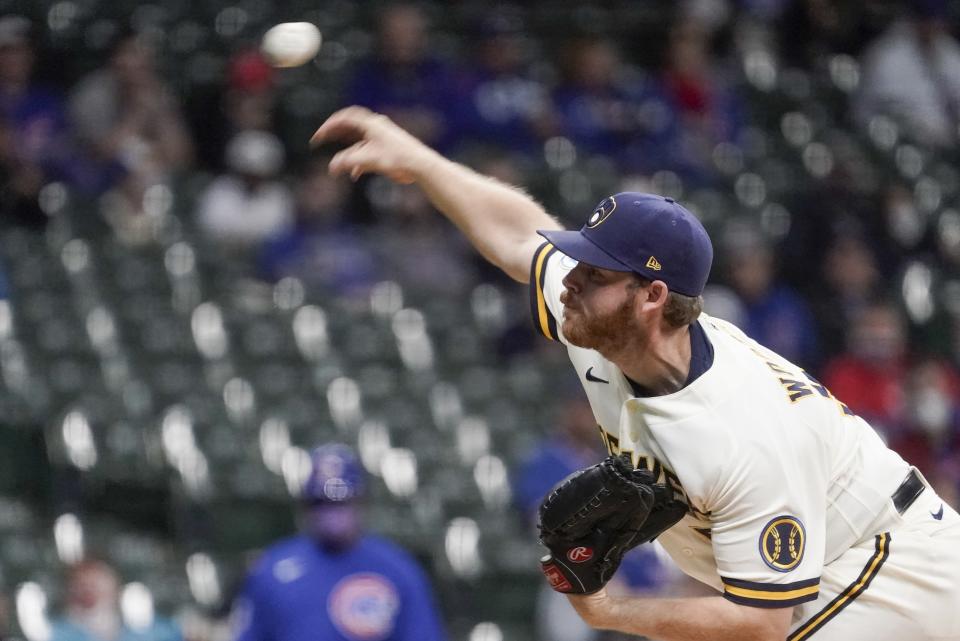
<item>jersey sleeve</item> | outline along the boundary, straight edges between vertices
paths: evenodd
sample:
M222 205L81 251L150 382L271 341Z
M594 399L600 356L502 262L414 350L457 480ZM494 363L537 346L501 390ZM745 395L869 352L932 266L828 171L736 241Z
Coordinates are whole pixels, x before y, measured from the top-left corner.
M261 593L260 578L255 574L251 574L246 580L241 592L237 595L232 604L229 623L231 641L270 641L268 615L266 602Z
M397 620L397 627L394 637L398 641L448 641L438 614L438 610L430 584L422 570L411 560L407 568L402 597L403 606Z
M550 242L545 242L536 250L531 264L530 287L530 304L534 328L540 334L551 340L567 343L559 328L558 319L562 318L563 306L559 299L564 287L561 281L577 263L560 252Z
M795 463L768 451L744 453L724 483L715 504L711 506L711 525L710 536L725 598L738 604L766 608L791 607L817 599L824 559L825 519L826 507L823 503L826 487L810 487L820 475L796 475L803 483L789 481ZM819 504L813 497L820 497Z

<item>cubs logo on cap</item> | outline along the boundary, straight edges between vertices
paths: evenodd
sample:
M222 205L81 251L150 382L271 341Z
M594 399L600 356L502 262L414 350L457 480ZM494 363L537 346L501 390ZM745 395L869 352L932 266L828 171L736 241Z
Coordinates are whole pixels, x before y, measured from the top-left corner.
M345 445L337 443L332 443L317 447L311 453L311 471L302 488L302 497L307 503L322 502L343 502L353 500L363 495L365 490L364 474L358 458L352 449Z

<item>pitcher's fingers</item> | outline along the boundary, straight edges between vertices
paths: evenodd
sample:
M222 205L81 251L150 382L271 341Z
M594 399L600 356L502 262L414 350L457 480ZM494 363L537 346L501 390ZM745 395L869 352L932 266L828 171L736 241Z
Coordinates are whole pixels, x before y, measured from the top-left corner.
M349 170L348 159L347 151L348 152L361 145L363 141L360 141L348 148L336 153L331 159L328 166L329 172L333 175L339 175Z
M327 119L310 138L309 143L310 147L316 147L325 143L332 142L353 142L362 139L364 135L364 130L361 125L351 120L339 119Z
M373 113L364 107L352 106L339 110L326 119L310 138L310 145L316 145L326 141L335 140L354 139L362 137Z
M332 174L337 175L348 172L353 176L356 169L360 168L361 172L374 164L379 154L374 153L367 141L360 141L334 155L330 162L329 169Z

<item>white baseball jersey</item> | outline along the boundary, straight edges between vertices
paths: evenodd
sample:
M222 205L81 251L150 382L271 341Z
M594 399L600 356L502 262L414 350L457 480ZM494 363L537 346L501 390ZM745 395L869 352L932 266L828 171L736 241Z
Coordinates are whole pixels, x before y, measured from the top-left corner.
M883 564L891 549L879 536L899 517L890 499L912 468L897 454L886 447L874 430L803 370L755 342L730 323L702 314L695 335L705 337L713 351L712 364L682 389L667 395L640 398L620 370L596 351L570 346L560 332L562 279L577 263L546 242L535 255L531 277L531 302L536 328L549 338L565 343L611 454L630 452L634 464L654 471L686 495L691 512L657 539L685 573L719 590L729 601L759 607L816 606L825 568L856 546L869 547L859 585L843 586L829 595L830 618L856 599ZM848 587L850 592L839 603L830 602ZM795 632L802 633L803 621L796 621Z

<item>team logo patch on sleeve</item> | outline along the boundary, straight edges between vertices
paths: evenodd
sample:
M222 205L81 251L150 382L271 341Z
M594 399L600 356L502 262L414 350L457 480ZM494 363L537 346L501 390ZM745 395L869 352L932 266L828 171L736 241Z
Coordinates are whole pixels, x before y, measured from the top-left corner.
M359 573L344 577L334 587L328 599L327 605L330 618L336 628L347 638L357 641L380 641L390 636L393 632L400 603L400 598L396 587L384 576L374 573Z
M764 528L761 534L759 544L759 551L766 565L778 572L789 572L798 566L802 559L805 545L805 530L800 520L792 516L784 515L772 519Z

